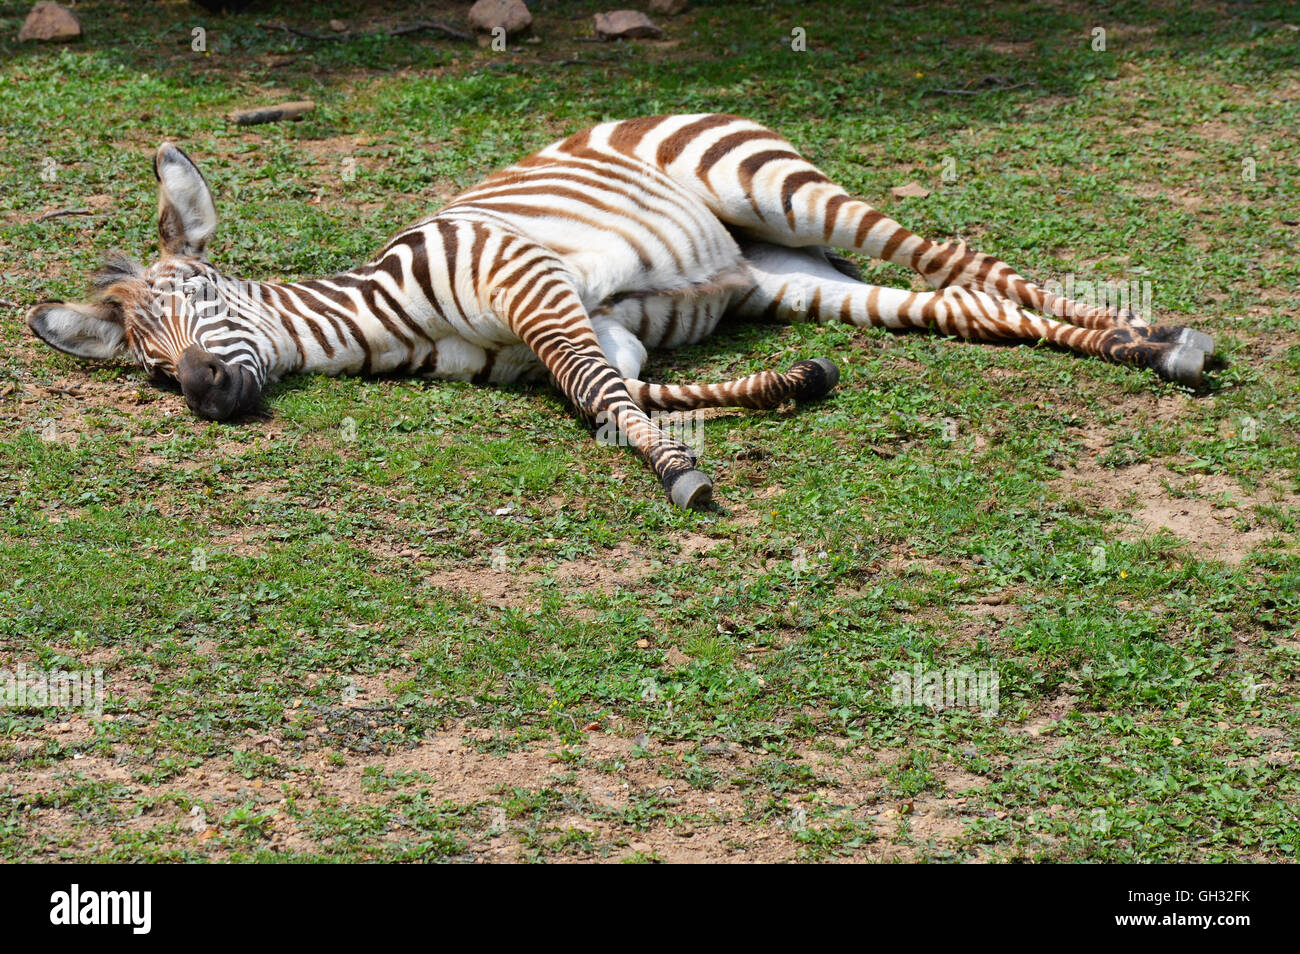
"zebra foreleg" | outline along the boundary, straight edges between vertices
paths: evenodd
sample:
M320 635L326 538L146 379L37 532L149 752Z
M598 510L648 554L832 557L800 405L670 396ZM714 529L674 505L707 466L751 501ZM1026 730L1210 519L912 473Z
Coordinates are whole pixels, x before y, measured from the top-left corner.
M633 400L646 411L685 411L706 408L734 407L754 409L770 409L790 400L816 400L825 396L839 381L839 371L836 365L825 357L796 362L787 373L765 371L728 382L712 384L670 385L648 383L634 379L624 379Z
M498 305L515 334L537 354L562 392L589 421L637 450L661 481L672 503L684 509L706 507L711 500L712 484L707 475L695 468L694 454L686 444L665 434L632 398L620 372L607 359L595 329L575 291L562 276L551 274L537 281L542 290L528 297L507 294L498 299Z
M644 382L638 377L647 357L647 351L643 343L607 311L591 314L591 321L606 360L617 369L634 401L646 411L680 411L721 407L764 409L775 407L790 399L813 400L823 397L839 380L839 369L829 359L821 358L796 363L787 373L761 372L736 380L715 384L663 385Z

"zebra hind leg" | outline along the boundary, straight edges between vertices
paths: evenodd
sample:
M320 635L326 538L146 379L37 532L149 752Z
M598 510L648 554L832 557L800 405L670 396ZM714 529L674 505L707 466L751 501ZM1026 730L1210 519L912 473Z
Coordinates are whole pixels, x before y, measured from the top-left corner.
M954 287L991 296L1091 331L1146 328L1146 322L1128 309L1100 307L1068 299L1029 282L996 257L973 251L960 242L933 242L913 233L866 202L852 196L815 167L782 136L752 121L729 115L705 115L680 126L654 118L616 144L657 167L698 196L727 226L757 240L791 248L830 247L849 250L914 269L936 290ZM1178 329L1176 345L1212 355L1215 347L1210 336L1193 329Z
M1131 309L1112 305L1094 305L1067 298L1026 280L997 258L970 249L961 242L933 243L923 241L913 250L909 264L935 288L960 287L1007 299L1024 307L1088 329L1131 329L1151 342L1194 349L1209 357L1215 354L1215 345L1211 335L1185 326L1152 326Z
M895 330L931 330L975 341L1042 340L1073 352L1151 369L1167 379L1193 388L1200 384L1207 354L1184 339L1182 328L1138 327L1086 328L1039 316L1004 298L954 285L930 293L868 285L850 277L819 249L795 249L763 243L747 243L744 250L755 286L735 306L740 315L826 322L838 321L861 327L885 327Z

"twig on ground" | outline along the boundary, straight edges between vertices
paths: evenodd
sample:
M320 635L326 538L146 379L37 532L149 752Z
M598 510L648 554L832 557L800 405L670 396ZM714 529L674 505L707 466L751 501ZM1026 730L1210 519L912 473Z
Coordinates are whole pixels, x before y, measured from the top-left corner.
M389 36L394 36L427 30L431 30L443 33L454 38L473 42L474 38L471 34L456 29L436 21L421 21L407 26L394 28L388 31Z
M79 386L73 388L69 388L58 385L37 384L37 386L50 393L59 394L70 397L77 398L82 396Z
M1028 81L1012 84L1007 82L1007 78L990 75L982 78L979 82L981 88L970 88L970 84L966 87L960 89L936 88L927 92L946 95L965 95L974 96L992 92L1008 91L1036 85L1035 81Z
M89 209L58 209L43 214L33 221L37 223L57 217L79 215L90 215L94 213Z
M264 29L281 31L316 41L338 41L367 36L398 36L428 30L439 32L456 39L471 41L475 38L472 35L436 21L420 21L414 23L385 30L373 31L348 31L330 34L319 34L284 24L258 24Z
M298 120L315 109L314 101L305 100L290 103L286 103L271 107L258 108L236 112L230 115L229 119L239 125L252 125L291 120Z

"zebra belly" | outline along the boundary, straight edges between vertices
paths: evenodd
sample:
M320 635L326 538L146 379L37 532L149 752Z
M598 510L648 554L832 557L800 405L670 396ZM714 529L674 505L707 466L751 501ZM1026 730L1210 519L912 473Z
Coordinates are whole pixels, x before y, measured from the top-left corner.
M456 380L498 384L527 381L541 376L545 368L531 348L521 343L486 348L455 335L450 335L437 340L436 345L422 362L418 370L423 376L441 380Z
M674 289L626 293L612 296L592 312L593 320L599 317L618 323L649 348L674 348L696 343L712 334L735 299L752 286L752 280L745 269L737 268L727 271L706 282Z

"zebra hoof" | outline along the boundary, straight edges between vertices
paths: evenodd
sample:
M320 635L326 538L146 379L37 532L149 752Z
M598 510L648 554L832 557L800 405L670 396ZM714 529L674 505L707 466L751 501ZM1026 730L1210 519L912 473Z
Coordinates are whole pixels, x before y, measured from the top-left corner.
M1183 328L1176 340L1176 344L1188 346L1200 350L1208 357L1215 354L1215 345L1212 337L1202 332L1189 328Z
M813 400L822 398L838 384L840 375L838 367L827 358L816 358L798 362L792 367L792 371L799 369L804 371L804 383L799 395L802 399Z
M700 470L690 470L681 474L673 483L669 489L670 500L677 507L683 509L702 509L711 502L712 486L710 478Z
M1190 387L1197 387L1201 384L1206 355L1201 349L1183 344L1177 344L1167 350L1156 362L1155 368L1160 375L1166 379Z

